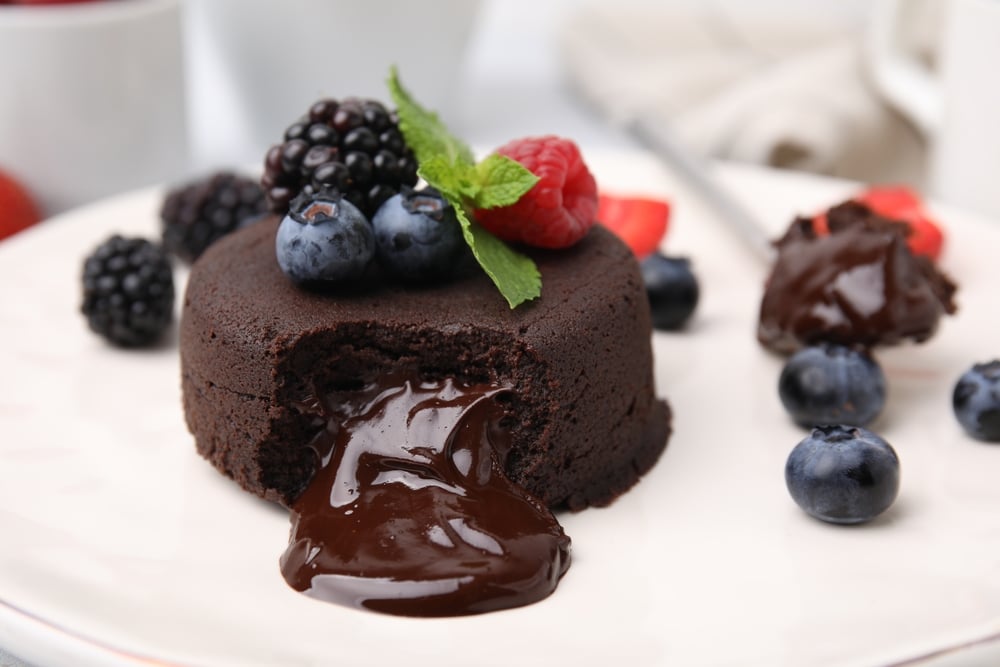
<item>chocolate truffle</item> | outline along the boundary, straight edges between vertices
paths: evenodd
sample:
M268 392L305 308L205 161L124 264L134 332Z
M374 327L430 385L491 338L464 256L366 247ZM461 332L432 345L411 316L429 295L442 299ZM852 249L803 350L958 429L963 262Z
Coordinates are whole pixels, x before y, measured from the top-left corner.
M778 254L766 283L761 305L757 336L762 345L778 353L791 353L803 346L823 342L864 347L896 344L908 339L921 343L932 336L942 315L955 313L955 284L926 257L914 255L907 246L905 224L881 217L862 204L847 201L828 211L828 233L818 233L812 218L797 218L776 245Z

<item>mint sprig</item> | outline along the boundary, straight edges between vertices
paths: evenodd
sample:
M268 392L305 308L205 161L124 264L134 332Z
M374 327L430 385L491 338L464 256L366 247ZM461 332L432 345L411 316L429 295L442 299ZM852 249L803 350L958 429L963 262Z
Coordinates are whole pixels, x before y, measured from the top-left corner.
M514 250L477 223L471 214L472 210L506 206L515 203L538 182L538 178L519 163L505 156L494 154L477 163L470 148L449 132L436 114L423 108L400 83L397 70L394 66L390 71L388 86L399 116L399 127L408 145L414 152L418 165L418 175L443 195L455 209L465 239L477 261L507 301L511 308L538 297L541 292L541 277L533 260Z

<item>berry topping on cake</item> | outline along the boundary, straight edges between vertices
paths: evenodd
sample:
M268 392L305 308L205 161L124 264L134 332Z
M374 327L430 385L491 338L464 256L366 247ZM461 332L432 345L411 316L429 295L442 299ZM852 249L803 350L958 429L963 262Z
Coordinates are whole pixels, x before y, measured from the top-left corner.
M598 198L596 182L586 165L576 144L571 141L553 136L515 140L498 149L497 153L508 157L519 163L539 178L538 182L514 204L497 208L476 210L475 217L481 225L501 239L546 248L563 248L573 245L584 236L597 219Z
M659 245L667 230L670 213L669 203L663 200L645 197L625 196L617 196L602 192L599 197L597 220L624 241L632 250L636 257L641 259L654 252Z
M895 500L899 487L899 460L891 445L878 435L860 427L834 425L817 427L793 449L786 462L785 477L788 490L797 504L810 515L824 521L841 524L854 524L869 521L885 511Z
M699 285L687 258L667 257L659 253L655 253L642 260L640 267L650 306L653 325L658 330L673 330L681 328L688 320L696 308L699 298Z
M436 190L429 188L415 190L406 187L381 205L372 220L379 262L384 269L402 279L422 281L446 276L454 267L456 261L466 248L453 206Z
M837 345L821 344L801 349L789 358L780 376L778 387L781 402L793 420L801 426L810 427L826 424L842 424L866 426L881 412L886 400L886 381L880 366L868 352Z
M157 340L172 321L175 290L170 262L162 247L142 238L127 238L115 235L101 245L85 260L83 270L83 301L81 309L91 329L111 342L124 347L133 347L147 345Z
M268 205L274 213L284 214L298 193L313 194L322 189L335 189L369 219L381 204L405 185L412 186L417 182L417 164L399 129L397 117L376 100L348 98L343 100L323 99L312 105L306 116L287 128L283 142L267 151L261 183L266 193Z
M316 194L302 194L293 201L288 212L279 225L275 239L277 261L283 272L295 282L305 284L337 283L360 278L375 254L375 238L370 223L356 206L338 193L324 190Z
M952 400L955 415L961 425L969 435L982 441L1000 442L1000 360L994 360L987 363L976 364L962 375L954 388Z
M246 220L266 212L264 194L257 181L229 172L218 172L208 177L181 186L170 191L165 198L160 213L163 244L168 251L188 262L196 260L208 246L226 234L236 229Z

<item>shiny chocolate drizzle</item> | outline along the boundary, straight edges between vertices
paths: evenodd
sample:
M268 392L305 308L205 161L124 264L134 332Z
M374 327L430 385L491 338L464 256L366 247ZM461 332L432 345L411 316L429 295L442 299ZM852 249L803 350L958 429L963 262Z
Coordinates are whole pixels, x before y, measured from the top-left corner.
M392 614L415 616L448 616L474 614L525 605L549 596L569 566L570 542L549 509L505 476L502 463L509 448L509 432L499 424L505 413L501 398L510 390L482 384L463 384L453 379L427 381L402 373L355 392L335 392L318 398L318 411L326 426L313 442L322 466L293 506L290 544L281 559L281 572L292 588L326 601Z
M763 345L779 353L790 353L803 346L823 342L865 347L898 343L906 339L922 342L934 334L941 315L956 311L953 296L957 287L926 258L913 255L906 244L906 226L879 216L863 205L849 201L828 211L829 234L818 233L811 218L797 218L777 244L778 256L766 284L760 310L758 338Z

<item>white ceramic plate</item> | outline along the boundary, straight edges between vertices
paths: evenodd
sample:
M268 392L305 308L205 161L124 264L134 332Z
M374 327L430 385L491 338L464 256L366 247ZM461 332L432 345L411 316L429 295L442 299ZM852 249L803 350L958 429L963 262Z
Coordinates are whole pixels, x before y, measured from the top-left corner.
M652 160L640 154L592 155L591 164L605 188L668 195L676 206L666 251L691 256L702 283L703 299L691 327L681 334L654 334L657 386L675 407L675 432L664 458L638 486L609 508L560 517L574 542L574 563L555 595L538 605L483 616L437 620L396 618L319 603L289 589L276 564L289 530L285 513L244 493L197 456L181 414L176 340L151 351L114 350L88 331L78 309L81 259L112 231L155 235L161 190L143 191L73 212L0 244L0 535L0 645L30 660L54 664L130 664L146 660L193 665L467 665L472 664L869 665L889 663L1000 632L1000 448L964 437L950 411L953 381L973 362L1000 356L1000 317L995 306L1000 225L939 209L950 233L943 264L961 284L959 316L947 320L931 343L889 350L879 355L891 385L887 410L873 427L895 445L902 462L902 489L896 505L869 526L838 527L811 520L794 505L784 488L783 463L802 433L784 414L775 391L781 361L758 348L753 335L764 269L716 219ZM795 214L836 202L853 190L847 183L727 166L721 176L777 232Z

